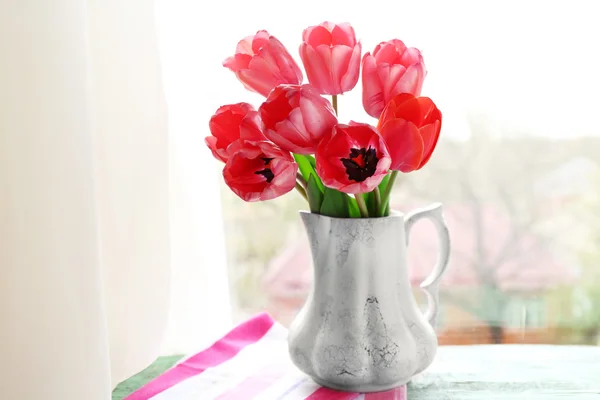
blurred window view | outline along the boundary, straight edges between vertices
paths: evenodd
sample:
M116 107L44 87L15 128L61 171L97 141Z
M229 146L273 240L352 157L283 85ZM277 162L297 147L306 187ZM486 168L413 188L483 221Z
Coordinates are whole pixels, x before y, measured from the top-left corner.
M600 107L600 54L596 46L600 33L594 2L475 1L391 3L372 7L336 6L314 0L303 2L294 16L275 17L272 11L248 20L244 16L253 6L243 3L227 23L228 29L206 60L217 64L233 53L238 40L262 28L279 38L301 65L297 52L303 28L326 19L351 22L363 44L363 53L371 51L378 42L398 38L422 51L428 72L421 95L433 98L444 116L440 142L430 162L423 170L399 176L393 191L393 208L405 212L435 202L442 202L452 241L451 263L441 285L442 309L437 329L441 344L518 343L600 344L600 129L595 121ZM222 183L222 194L230 285L237 320L265 309L283 324L289 324L305 300L312 283L312 258L297 210L308 208L295 191L275 200L261 203L244 203ZM418 286L434 265L437 244L433 227L422 221L413 229L409 251L409 267L415 295L420 303L424 302ZM262 97L246 92L231 73L224 69L214 76L215 85L223 85L218 98L222 104L247 101L259 106ZM360 81L355 90L339 98L340 119L376 123L362 109ZM276 3L263 2L266 11Z

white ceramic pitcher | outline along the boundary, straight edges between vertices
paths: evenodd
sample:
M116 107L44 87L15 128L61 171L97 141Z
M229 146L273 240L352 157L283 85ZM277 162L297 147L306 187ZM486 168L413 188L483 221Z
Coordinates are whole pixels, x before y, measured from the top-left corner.
M397 213L381 218L334 218L306 212L301 212L310 243L314 266L314 285L305 304L291 325L288 340L290 355L296 366L321 385L340 390L356 392L370 392L387 390L404 384L431 364L437 349L437 338L433 328L437 316L439 281L448 264L450 243L448 232L443 216L441 203L405 215ZM407 269L406 250L411 226L421 218L428 218L435 224L439 238L439 256L431 274L421 285L427 295L429 304L424 316L413 297Z

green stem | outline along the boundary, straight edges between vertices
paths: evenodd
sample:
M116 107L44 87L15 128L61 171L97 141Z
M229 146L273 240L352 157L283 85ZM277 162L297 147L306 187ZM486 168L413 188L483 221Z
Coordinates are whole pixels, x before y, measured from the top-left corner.
M302 185L305 190L307 189L307 182L304 178L300 173L297 173L297 181Z
M336 114L336 117L338 114L338 108L337 95L332 95L332 105Z
M373 191L375 204L374 207L374 214L377 216L379 216L380 210L382 206L381 203L381 195L378 185Z
M357 193L354 195L356 200L362 217L364 218L368 218L369 216L368 209L365 202L363 195L361 193Z
M296 183L295 187L298 192L302 195L307 202L308 200L307 194L305 190L299 182L296 182Z
M381 206L378 211L378 216L382 217L385 212L385 210L389 201L390 194L397 176L398 175L398 171L392 171L390 178L386 187L383 194L381 201Z

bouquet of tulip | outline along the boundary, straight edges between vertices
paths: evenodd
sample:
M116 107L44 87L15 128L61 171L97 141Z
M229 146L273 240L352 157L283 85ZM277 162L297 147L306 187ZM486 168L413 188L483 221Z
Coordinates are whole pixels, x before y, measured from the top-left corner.
M379 43L372 53L367 52L361 59L362 46L350 24L325 22L304 30L299 51L310 84L302 84L303 75L298 65L280 41L263 30L243 39L237 44L236 53L223 62L246 88L267 97L257 110L247 102L221 106L211 118L209 124L211 135L206 138L206 144L218 160L225 162L223 178L233 192L245 201L270 200L295 189L308 201L311 212L334 217L381 217L389 214L389 196L398 172L407 173L422 168L429 160L436 145L441 127L441 113L430 98L419 97L426 72L422 56L417 48L408 48L398 39ZM351 121L342 124L337 117L337 96L351 90L357 85L362 63L362 100L365 112L378 120L377 126ZM322 95L331 95L331 101Z

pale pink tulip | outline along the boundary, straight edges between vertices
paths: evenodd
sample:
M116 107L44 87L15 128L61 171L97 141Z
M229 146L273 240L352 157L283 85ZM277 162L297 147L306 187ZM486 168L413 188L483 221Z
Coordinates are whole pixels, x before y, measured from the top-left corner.
M389 41L380 43L375 47L373 54L367 53L363 56L362 65L363 105L366 112L374 118L378 118L389 101L400 93L408 93L419 97L426 74L426 70L421 53L417 48L407 48L401 40L394 39Z
M261 29L256 35L246 37L238 43L235 55L226 59L222 65L234 72L236 76L248 90L256 92L266 97L272 89L281 84L302 84L303 76L299 67L290 54L280 41L266 31Z
M336 95L349 91L354 88L358 81L360 68L361 43L357 42L354 30L348 23L336 24L329 22L323 22L322 24L305 29L302 36L303 42L300 47L300 55L310 84L322 94Z
M258 110L264 125L264 135L284 150L299 154L310 154L314 153L321 140L325 135L330 133L337 120L336 114L329 101L323 97L310 85L280 85L272 91L268 97Z

